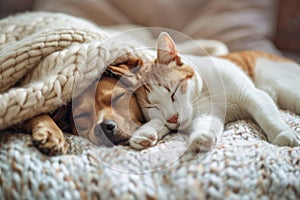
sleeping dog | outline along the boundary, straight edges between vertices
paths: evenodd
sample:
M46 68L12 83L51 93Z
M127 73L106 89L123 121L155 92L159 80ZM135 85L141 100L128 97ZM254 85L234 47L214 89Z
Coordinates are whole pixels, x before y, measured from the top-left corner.
M72 131L80 136L88 139L93 143L97 145L103 145L110 146L114 144L127 144L131 135L143 122L143 116L135 98L128 90L126 85L117 79L134 67L142 63L139 59L131 58L127 62L117 66L109 66L106 73L102 76L100 80L91 85L83 94L73 100L72 105L71 123ZM49 155L58 155L67 153L68 145L61 129L48 114L42 114L27 121L24 126L26 130L32 134L33 144L43 153Z

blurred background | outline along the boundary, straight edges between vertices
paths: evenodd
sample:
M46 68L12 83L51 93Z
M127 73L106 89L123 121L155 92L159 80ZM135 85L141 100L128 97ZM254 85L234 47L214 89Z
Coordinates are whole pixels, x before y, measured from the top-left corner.
M88 19L101 26L108 26L122 24L131 24L143 26L160 27L168 28L179 31L195 39L215 39L224 42L228 47L230 51L249 50L261 50L276 54L281 54L294 59L300 62L300 0L189 0L112 0L6 0L0 0L0 19L16 13L27 11L42 11L61 12L70 14ZM152 37L156 37L155 32Z

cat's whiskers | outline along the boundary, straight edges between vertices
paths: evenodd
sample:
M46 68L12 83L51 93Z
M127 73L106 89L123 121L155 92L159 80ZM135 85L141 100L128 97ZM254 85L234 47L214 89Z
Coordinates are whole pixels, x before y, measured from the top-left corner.
M225 93L216 94L212 94L208 92L210 91L206 91L204 92L203 92L196 97L192 102L196 101L200 98L204 100L207 100L208 98L213 99L220 97L224 97L226 99L231 96L232 96L234 95L229 93L223 94ZM207 99L204 99L204 95L206 98Z
M192 103L197 102L203 102L208 100L212 100L211 101L216 98L219 97L220 97L224 94L219 94L211 95L210 96L208 92L204 92L200 94L193 99Z
M222 102L217 102L211 101L211 105L223 108L225 106L227 110L229 108L234 109L238 109L238 106L235 104L227 102L226 103ZM193 101L193 108L195 109L200 107L202 102L203 104L207 99L211 99L212 98L208 98L206 99L201 99L197 101Z
M198 95L192 102L192 107L194 111L199 110L199 108L203 105L201 104L207 103L208 99L210 102L211 106L223 109L225 106L225 109L231 109L235 110L239 108L238 107L236 104L232 103L229 102L225 100L225 102L218 102L213 100L224 95L223 93L221 94L217 94L211 95L213 94L207 95L210 93L207 91ZM186 110L182 110L181 115L189 114ZM229 96L234 95L232 94L226 94L226 99Z

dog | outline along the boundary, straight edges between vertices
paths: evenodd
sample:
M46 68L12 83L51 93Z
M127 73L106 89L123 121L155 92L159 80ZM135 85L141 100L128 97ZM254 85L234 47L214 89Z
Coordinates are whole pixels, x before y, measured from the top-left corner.
M97 145L111 146L120 144L127 145L132 133L140 126L144 123L144 118L134 95L127 89L127 85L121 81L120 77L127 75L129 71L142 63L141 59L131 58L126 62L116 66L109 66L104 74L99 81L97 81L89 87L79 96L72 100L72 105L62 109L69 109L72 107L70 114L70 126L73 133L85 138ZM57 155L66 154L68 149L68 145L64 137L62 129L60 127L49 114L43 114L32 118L23 124L26 131L32 133L33 145L43 153L50 156ZM63 121L61 115L56 122ZM65 112L60 109L58 113Z

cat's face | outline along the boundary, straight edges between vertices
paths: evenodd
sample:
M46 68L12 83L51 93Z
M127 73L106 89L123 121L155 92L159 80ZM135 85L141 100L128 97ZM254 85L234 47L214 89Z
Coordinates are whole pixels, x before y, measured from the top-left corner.
M170 36L164 33L159 36L158 43L157 59L155 63L145 64L136 75L140 86L136 91L137 98L144 114L147 120L154 119L160 119L164 121L166 126L171 130L184 129L190 125L194 110L193 105L195 82L194 78L196 73L193 68L181 62L181 58L178 54L174 43Z

